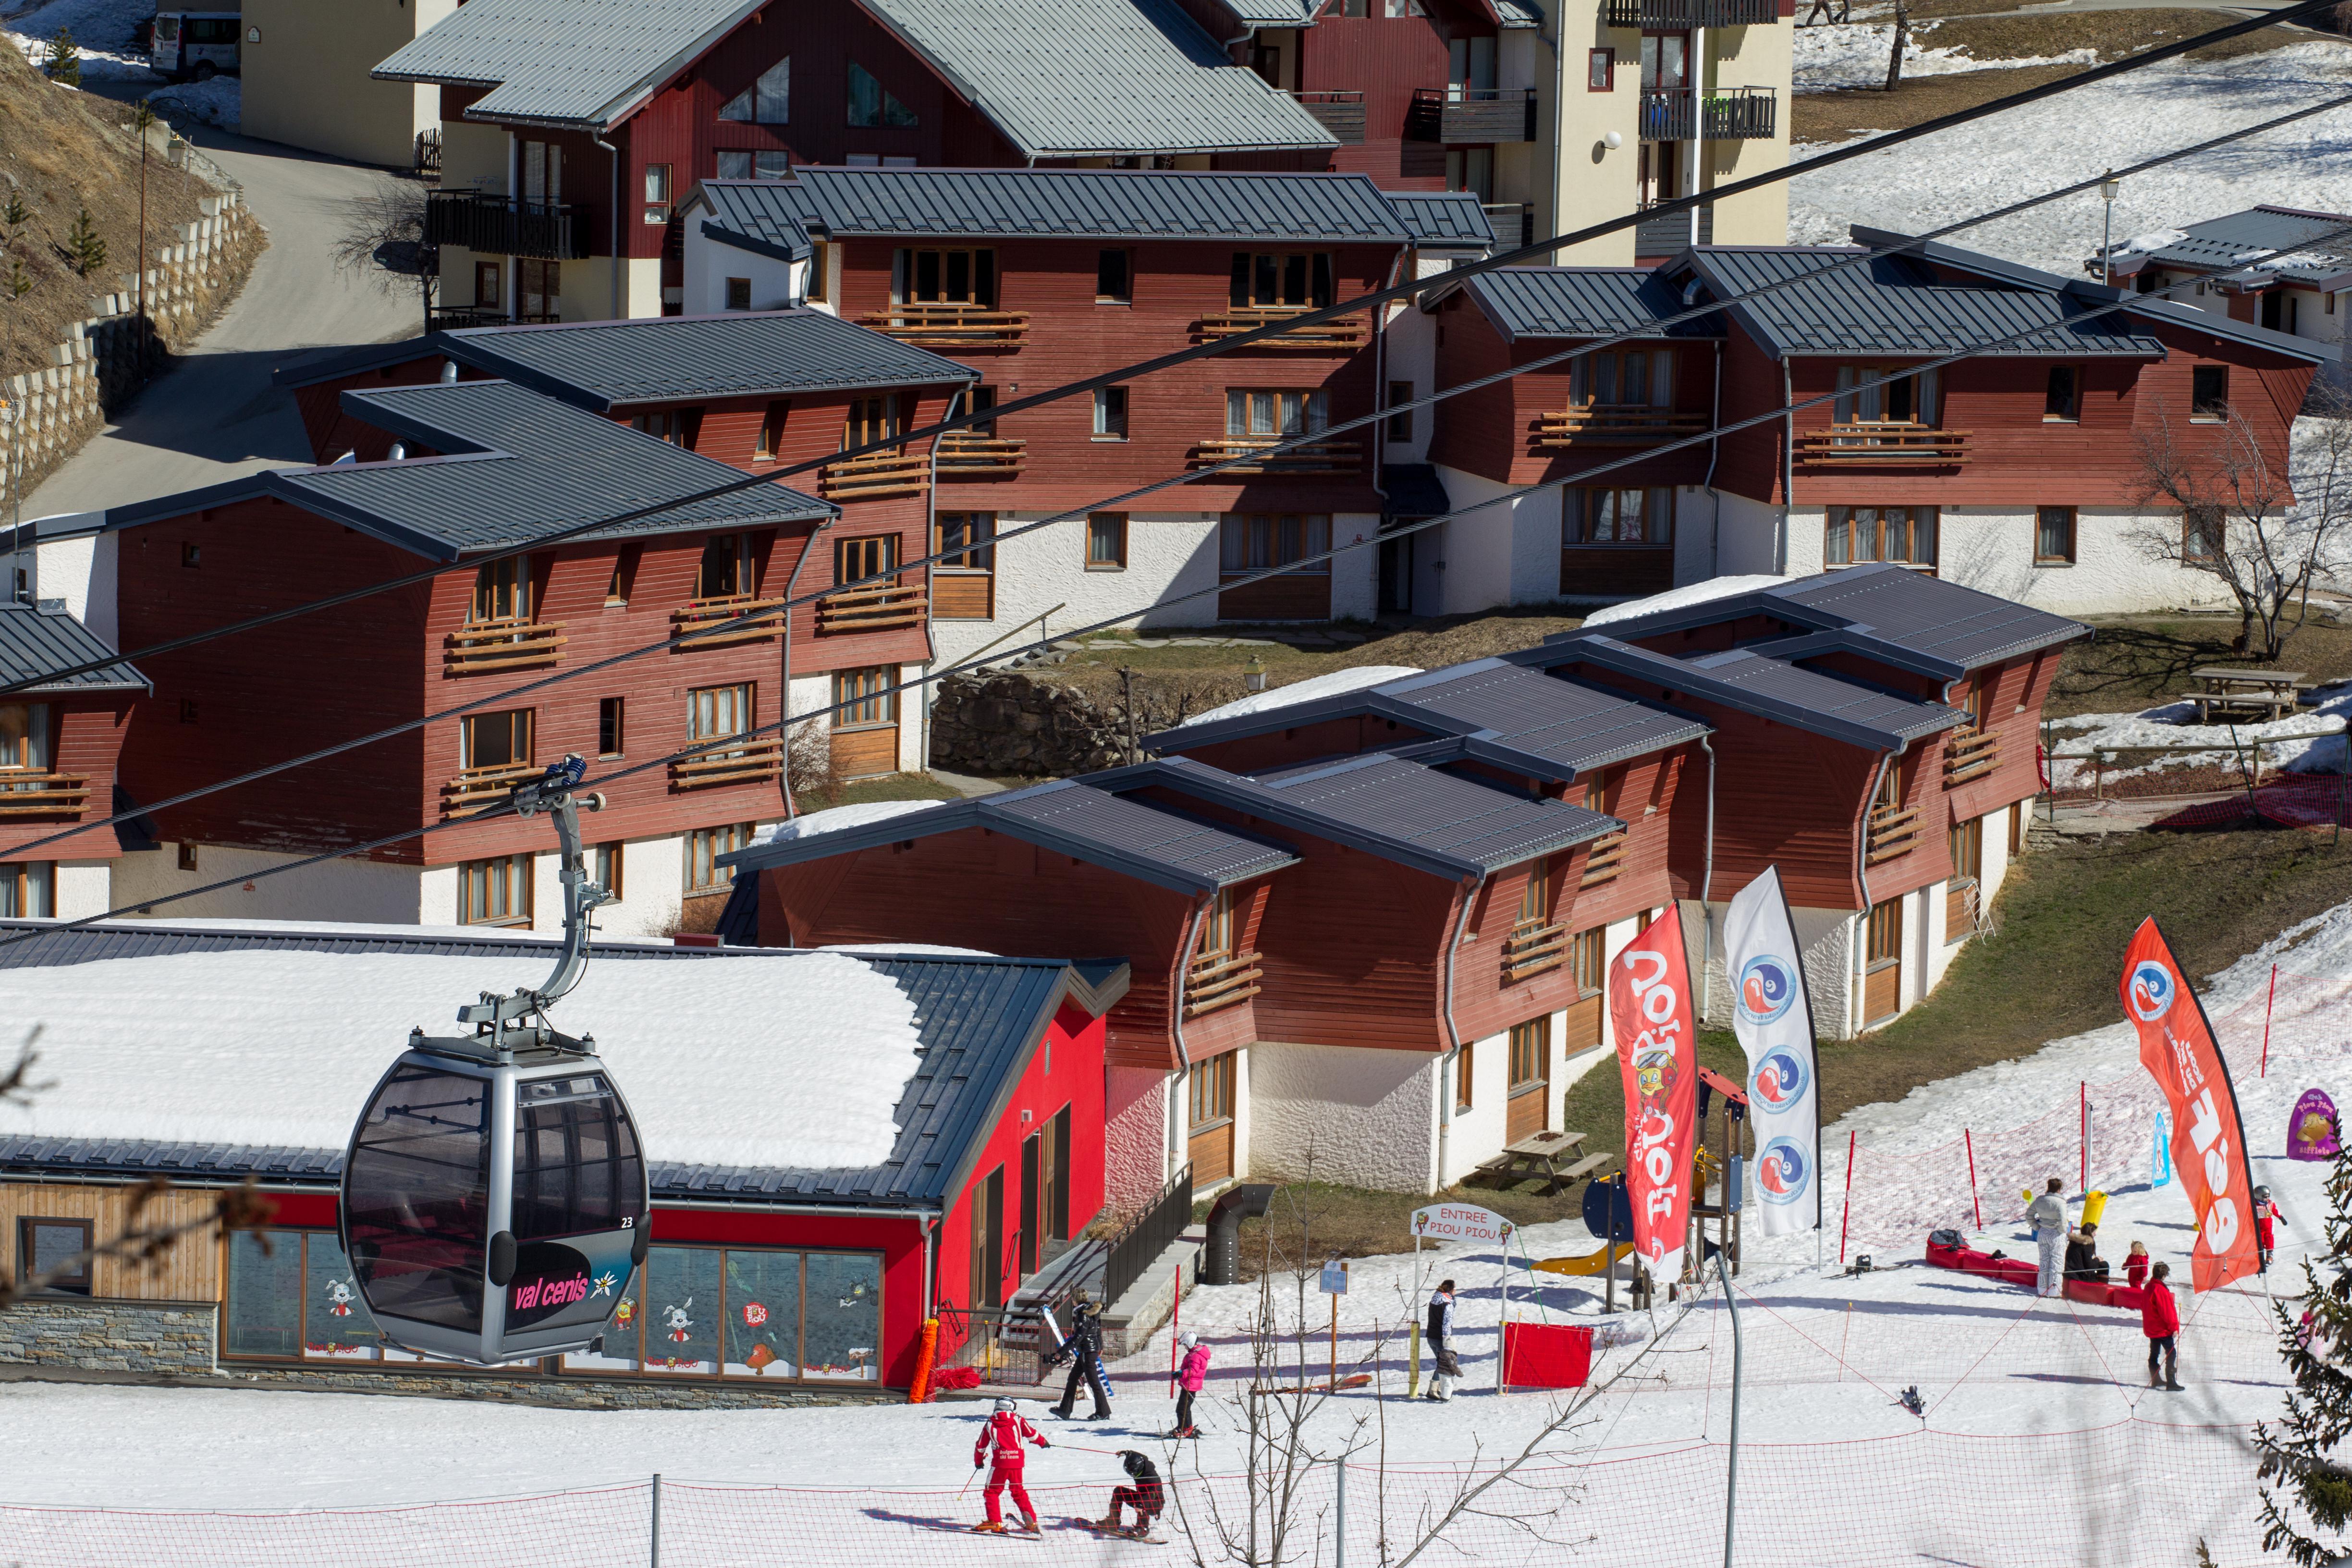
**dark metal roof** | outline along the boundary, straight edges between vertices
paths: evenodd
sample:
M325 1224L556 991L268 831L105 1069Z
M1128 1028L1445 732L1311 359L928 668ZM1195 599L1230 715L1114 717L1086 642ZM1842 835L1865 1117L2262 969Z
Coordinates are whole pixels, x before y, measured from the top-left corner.
M1128 971L1124 963L862 953L851 955L890 978L914 1003L920 1057L893 1114L899 1131L888 1161L867 1169L803 1170L654 1163L650 1180L657 1202L664 1197L803 1203L938 1205L950 1197L1058 1006L1066 998L1098 1017L1125 993ZM557 942L451 938L436 933L340 935L320 931L153 927L145 922L118 922L65 931L47 940L0 947L0 968L55 965L176 952L289 947L331 952L499 955L519 948L552 952ZM232 1183L252 1174L278 1184L331 1185L341 1180L342 1151L141 1141L17 1136L0 1138L0 1168L47 1173L170 1174ZM597 959L756 960L792 957L790 950L599 945ZM0 921L0 932L32 929L41 922Z
M966 800L814 836L761 843L720 858L740 872L832 858L836 855L975 826L986 828L1178 891L1198 895L1297 863L1297 854L1278 843L1192 819L1181 814L1092 787L1089 780L1060 780L1025 789Z
M2239 274L2255 287L2273 279L2334 285L2352 272L2352 241L2338 232L2352 225L2352 216L2263 205L2166 232L2178 237L2141 250L2138 239L2126 241L2111 252L2115 275L2127 278L2151 265L2200 274ZM2246 264L2251 258L2319 240L2314 247L2251 268ZM2105 260L2096 251L2084 262L2085 270L2095 276L2102 273Z
M1605 337L1627 333L1674 339L1720 337L1726 330L1719 316L1702 316L1667 327L1656 325L1685 310L1679 289L1656 269L1619 268L1526 267L1500 268L1468 279L1460 283L1506 340ZM1424 308L1431 308L1450 290L1439 289L1427 297Z
M626 118L667 79L763 5L766 0L471 0L382 61L372 73L376 79L491 87L492 90L465 110L467 120L608 127Z
M106 526L118 529L257 495L271 495L427 557L448 560L468 552L522 543L604 516L741 480L741 471L506 381L475 382L344 392L341 399L357 418L447 456L265 471L226 483L110 510ZM578 536L597 539L813 520L838 515L838 507L772 482L682 505L626 524Z
M12 600L0 602L0 686L12 686L52 670L112 656L117 651L54 601L37 606ZM130 664L117 661L102 668L27 689L26 695L152 689L152 684Z
M761 223L778 229L788 215L824 236L1024 237L1405 245L1417 237L1391 197L1361 174L1064 169L967 170L803 167L792 182L754 182L732 186L730 200L747 208L756 205Z
M1385 752L1374 752L1242 776L1180 756L1100 776L1102 784L1126 789L1160 785L1448 879L1468 878L1597 838L1624 826L1616 819L1556 800L1531 796Z
M1584 772L1686 742L1710 732L1708 725L1686 714L1545 674L1505 658L1488 658L1384 682L1381 685L1226 719L1201 721L1151 736L1146 745L1172 755L1223 742L1353 716L1385 717L1430 735L1461 737L1466 755L1532 776L1570 780Z
M1608 635L1624 642L1755 616L1775 617L1819 635L1765 645L1757 651L1786 658L1811 658L1843 648L1948 681L1983 666L2091 636L2088 626L1935 576L1884 563L1842 568L1790 582L1609 623Z
M696 212L707 210L709 216L700 220L700 232L708 237L783 262L806 260L812 253L809 229L816 216L809 202L807 188L798 180L704 180L678 208L681 220L690 221Z
M1433 250L1489 250L1496 241L1492 226L1475 191L1407 192L1384 192L1420 248Z
M1911 742L1965 722L1967 715L1958 709L1912 699L1743 648L1685 659L1653 652L1601 634L1574 633L1504 658L1538 668L1580 663L1788 724L1806 731L1872 750L1898 751Z
M1689 250L1670 268L1690 266L1719 298L1741 294L1793 278L1806 280L1726 306L1761 346L1773 354L1816 355L1869 353L1926 357L1969 350L1984 356L2162 358L2163 342L2134 329L2130 314L2117 313L2084 319L2099 302L2082 298L2070 281L2017 268L2018 273L2043 279L2047 286L1943 281L1910 256L1890 256L1827 271L1832 265L1854 254L1853 247L1701 247ZM1980 350L1977 347L2022 331L2024 336Z
M1434 464L1390 464L1383 468L1382 482L1387 493L1385 515L1395 518L1422 519L1442 515L1453 510L1451 501Z
M556 396L586 395L598 413L634 404L705 397L777 395L798 392L959 383L978 380L978 371L824 311L804 309L614 321L467 329L445 334L451 353L495 374Z

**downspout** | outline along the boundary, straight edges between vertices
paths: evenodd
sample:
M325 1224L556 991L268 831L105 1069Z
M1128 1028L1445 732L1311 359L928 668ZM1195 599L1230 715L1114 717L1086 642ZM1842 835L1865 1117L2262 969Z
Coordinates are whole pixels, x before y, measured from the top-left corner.
M1694 28L1690 46L1693 102L1693 142L1688 194L1696 196L1702 193L1706 143L1705 132L1705 108L1707 58L1707 29L1703 26ZM1690 212L1690 244L1695 247L1702 243L1701 222L1706 212L1704 204L1695 203Z
M619 192L620 155L616 147L599 137L593 137L592 142L608 153L610 164L609 213L611 290L610 320L622 320L621 272L623 265L620 245L621 230ZM788 806L791 799L789 786L786 792ZM787 633L787 661L789 658L789 633Z
M1374 426L1374 465L1371 489L1382 500L1381 515L1375 531L1386 521L1388 495L1384 483L1385 454L1388 421L1384 418ZM1379 307L1384 316L1375 340L1375 392L1379 408L1386 409L1387 383L1385 375L1388 321L1386 318L1387 304ZM1386 282L1389 289L1396 286L1408 258L1413 255L1412 247L1409 245L1400 248Z
M1874 807L1887 768L1902 755L1905 748L1882 753L1866 799L1864 830L1856 841L1857 878L1863 895L1863 906L1857 920L1857 940L1853 942L1853 987L1849 1001L1854 1016L1852 1037L1858 1037L1864 1021L1860 1016L1864 1003L1860 1000L1866 970L1867 928L1874 903L1868 881L1869 815Z
M782 777L788 820L797 818L796 802L790 780L791 719L792 713L793 601L799 577L815 550L818 538L836 519L830 517L820 520L812 531L788 578L784 592L786 603L783 612L782 668L782 716L787 721L783 729L785 754Z
M1445 955L1442 1013L1449 1044L1446 1054L1442 1058L1438 1078L1440 1120L1439 1123L1435 1190L1443 1191L1449 1149L1452 1106L1454 1097L1451 1070L1458 1068L1461 1041L1453 1009L1457 954L1468 917L1486 878L1483 872L1477 879L1465 884L1462 904Z
M1785 353L1781 357L1784 384L1784 403L1783 499L1779 532L1776 540L1772 570L1775 574L1785 575L1793 500L1794 399L1790 361Z
M1708 736L1701 735L1698 742L1707 756L1706 835L1701 893L1702 913L1702 960L1700 970L1702 992L1701 1022L1706 1021L1712 998L1712 988L1706 978L1712 952L1712 920L1711 900L1712 866L1714 844L1717 760Z
M1565 93L1565 63L1556 15L1548 18L1539 7L1538 32L1539 40L1549 48L1554 63L1550 97L1550 132L1548 155L1549 162L1546 184L1549 192L1548 213L1544 214L1545 234L1559 233L1560 187L1564 168L1561 142L1562 120ZM1547 35L1543 30L1543 21L1551 19L1556 31Z
M1163 1181L1171 1179L1177 1167L1180 1146L1184 1134L1183 1108L1180 1096L1182 1086L1188 1082L1192 1065L1184 1034L1184 985L1180 977L1171 1003L1171 1036L1179 1055L1179 1068L1171 1081L1169 1112L1169 1139ZM1185 939L1177 959L1181 977L1194 947L1213 894L1198 900L1186 930Z

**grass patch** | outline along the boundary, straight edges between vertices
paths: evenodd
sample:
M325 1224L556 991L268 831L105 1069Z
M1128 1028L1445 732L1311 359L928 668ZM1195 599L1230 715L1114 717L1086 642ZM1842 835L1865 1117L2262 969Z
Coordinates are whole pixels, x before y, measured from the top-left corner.
M804 792L799 803L804 812L851 805L897 801L944 801L962 798L960 793L924 773L901 773Z
M2051 719L2087 712L2134 711L2177 699L2193 686L2189 672L2207 664L2242 665L2251 662L2231 647L2240 629L2237 616L2215 614L2094 620L2095 637L2068 646L2044 711ZM2284 668L2305 671L2316 682L2352 679L2352 629L2316 616L2291 637L2282 662Z

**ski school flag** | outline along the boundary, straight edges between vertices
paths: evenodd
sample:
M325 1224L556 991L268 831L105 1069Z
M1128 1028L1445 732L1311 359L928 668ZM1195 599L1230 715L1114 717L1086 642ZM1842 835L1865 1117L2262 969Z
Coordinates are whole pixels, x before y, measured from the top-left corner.
M1757 1147L1756 1181L1763 1234L1780 1235L1814 1228L1821 1223L1815 1038L1798 943L1777 867L1769 867L1731 900L1726 921L1726 963L1736 989L1734 1031L1748 1058L1749 1109Z
M1624 948L1609 968L1608 1002L1622 1075L1629 1193L1633 1219L1634 1248L1654 1279L1675 1280L1681 1276L1691 1194L1689 1182L1695 1131L1697 1076L1687 966L1677 907L1669 903L1664 913Z
M2188 984L2155 919L2145 920L2126 950L2119 988L2124 1007L2139 1035L2141 1060L2166 1095L2170 1110L2170 1160L2192 1207L2199 1232L2192 1252L2192 1289L2202 1293L2259 1270L2259 1259L2250 1203L2253 1183L2237 1100L2204 1009Z

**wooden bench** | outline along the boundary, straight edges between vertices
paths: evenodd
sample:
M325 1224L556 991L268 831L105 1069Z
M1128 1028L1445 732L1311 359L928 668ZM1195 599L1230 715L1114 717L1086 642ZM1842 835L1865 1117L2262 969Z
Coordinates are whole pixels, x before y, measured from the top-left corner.
M1584 1132L1546 1131L1535 1132L1507 1145L1501 1154L1478 1165L1471 1174L1490 1177L1499 1185L1508 1185L1529 1175L1545 1179L1547 1194L1558 1194L1565 1184L1572 1184L1575 1175L1562 1171L1556 1162L1572 1154L1587 1136Z

